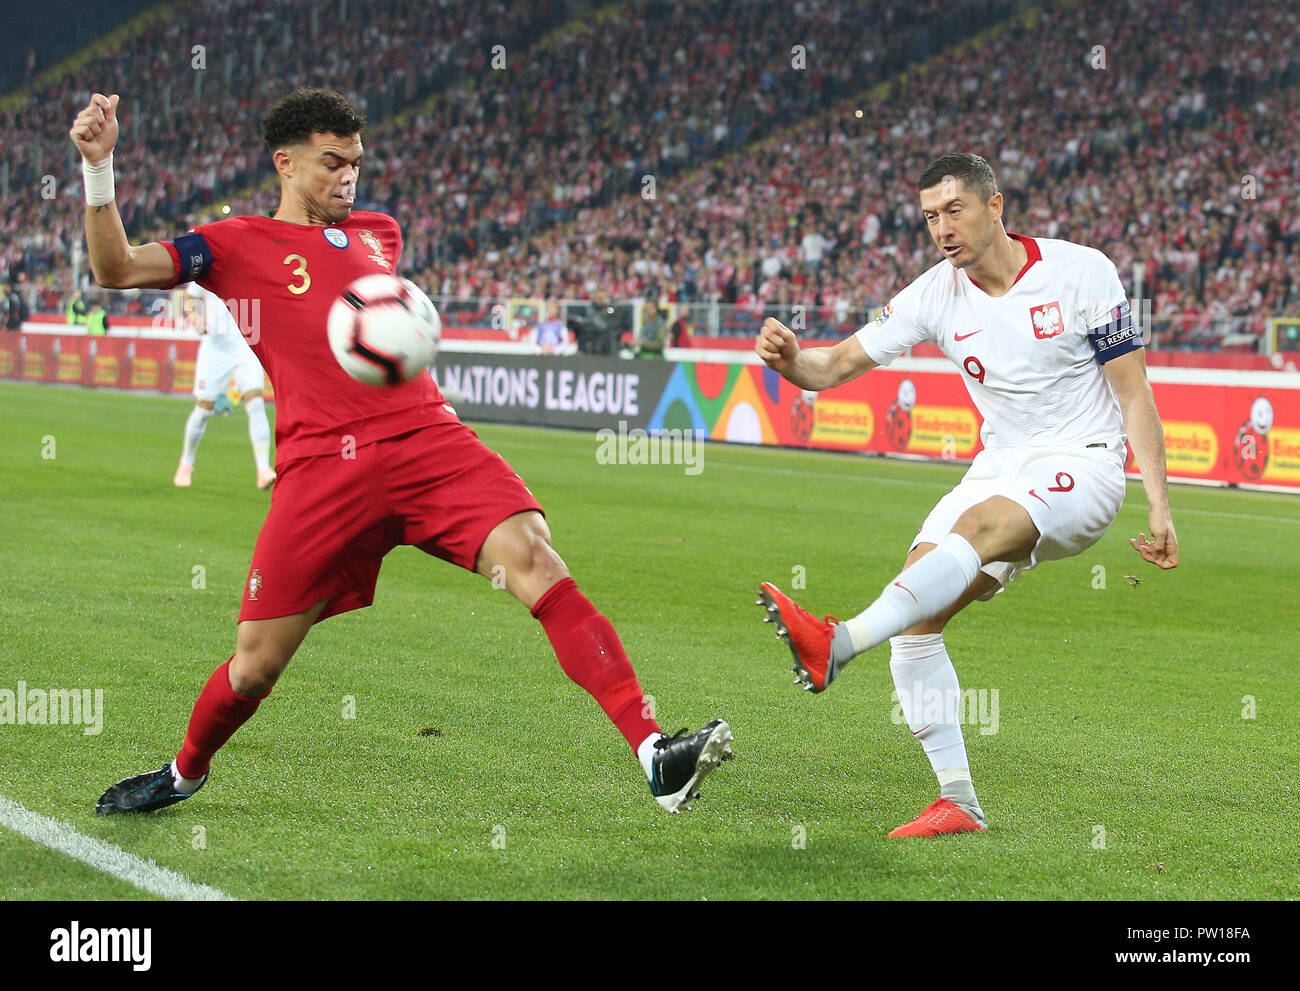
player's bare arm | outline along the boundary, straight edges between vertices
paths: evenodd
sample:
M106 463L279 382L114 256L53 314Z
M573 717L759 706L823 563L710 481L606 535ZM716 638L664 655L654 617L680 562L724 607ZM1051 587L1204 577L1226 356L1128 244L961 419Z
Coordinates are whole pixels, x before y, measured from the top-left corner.
M1178 544L1169 506L1163 426L1156 408L1147 375L1143 348L1106 362L1103 369L1120 405L1127 433L1140 469L1148 502L1150 538L1145 533L1129 541L1146 561L1166 570L1178 565Z
M94 205L88 189L88 203L85 216L85 227L91 268L97 283L106 288L168 288L175 279L175 271L170 254L165 247L155 242L134 248L128 241L118 209L112 199ZM75 118L69 133L71 140L91 168L107 169L111 188L111 158L119 133L117 111L119 96L94 93L89 103Z
M764 321L756 342L756 352L765 363L795 385L810 391L821 391L850 381L878 365L868 356L856 336L849 337L832 347L800 349L795 332L773 317Z

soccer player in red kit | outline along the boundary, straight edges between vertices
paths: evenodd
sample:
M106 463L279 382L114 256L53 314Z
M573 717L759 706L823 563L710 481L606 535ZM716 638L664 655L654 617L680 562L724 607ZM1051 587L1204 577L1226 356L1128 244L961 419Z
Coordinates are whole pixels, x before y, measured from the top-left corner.
M327 342L327 310L346 286L364 274L395 273L403 245L398 223L388 215L354 210L365 120L343 96L328 90L298 90L279 103L263 120L262 131L280 178L282 199L274 217L236 217L201 226L171 241L130 247L114 200L112 154L118 135L117 96L94 95L72 124L70 136L83 157L87 204L85 223L90 262L98 283L109 288L168 288L191 280L238 306L244 333L275 387L277 484L255 548L240 610L235 654L212 674L195 704L179 754L161 769L123 780L107 790L96 807L102 813L153 811L188 797L207 781L211 759L268 695L314 622L371 604L383 556L396 545L409 544L484 576L504 575L506 587L541 623L566 674L594 697L637 754L657 802L670 813L689 807L704 776L730 753L728 723L715 719L695 734L662 735L614 628L580 591L554 549L539 505L516 473L459 421L428 374L388 389L361 385L342 371Z

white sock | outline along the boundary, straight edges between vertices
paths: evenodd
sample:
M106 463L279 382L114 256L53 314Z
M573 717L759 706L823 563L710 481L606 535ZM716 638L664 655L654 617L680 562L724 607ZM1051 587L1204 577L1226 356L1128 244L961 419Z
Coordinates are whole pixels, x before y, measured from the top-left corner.
M271 433L263 397L259 396L244 402L248 418L248 424L257 470L269 469L269 452Z
M205 431L208 419L213 415L213 411L195 405L190 414L185 427L182 463L194 466L197 450Z
M652 778L652 763L655 752L654 743L663 738L664 734L656 732L648 735L636 749L637 757L648 779Z
M196 790L203 782L203 778L191 779L183 777L178 770L175 758L171 763L171 772L173 783L173 787L178 794L189 794Z
M891 669L901 709L909 727L920 742L936 773L943 769L969 768L960 724L957 720L960 689L955 670L947 653L942 633L917 635L902 635L891 638Z
M842 624L851 638L855 654L863 652L938 614L958 600L979 574L982 562L979 555L965 538L955 533L949 533L928 553L903 571L866 610Z
M949 798L973 816L983 825L985 819L974 793L961 726L961 689L941 633L892 636L890 665L902 712L915 738L919 740L940 784L942 797Z

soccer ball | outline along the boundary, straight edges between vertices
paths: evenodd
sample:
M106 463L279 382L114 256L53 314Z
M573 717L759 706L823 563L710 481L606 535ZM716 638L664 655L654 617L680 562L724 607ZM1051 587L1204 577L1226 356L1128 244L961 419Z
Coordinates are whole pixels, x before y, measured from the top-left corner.
M372 274L357 279L342 292L329 311L327 325L330 346L341 367L351 377L364 384L380 386L398 385L418 375L434 362L440 341L441 319L429 298L412 281L385 274Z

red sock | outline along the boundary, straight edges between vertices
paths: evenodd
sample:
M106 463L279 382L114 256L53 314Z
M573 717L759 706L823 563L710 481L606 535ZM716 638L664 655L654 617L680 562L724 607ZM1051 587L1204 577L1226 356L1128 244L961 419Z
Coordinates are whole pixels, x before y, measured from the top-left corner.
M534 606L532 614L542 625L566 674L593 696L633 749L660 727L648 713L648 705L632 666L613 626L580 591L572 578L564 578L546 591Z
M176 768L184 778L199 778L208 772L212 756L223 746L242 724L254 714L263 698L246 698L235 693L230 685L229 666L233 657L214 671L194 705L183 746L176 758Z

